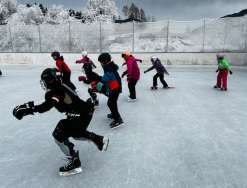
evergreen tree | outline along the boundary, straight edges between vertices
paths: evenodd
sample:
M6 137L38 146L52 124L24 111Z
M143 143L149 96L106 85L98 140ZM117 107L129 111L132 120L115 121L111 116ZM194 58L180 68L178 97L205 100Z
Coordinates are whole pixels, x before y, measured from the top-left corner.
M122 11L124 15L124 16L128 17L129 9L130 8L126 5L124 6L123 7Z

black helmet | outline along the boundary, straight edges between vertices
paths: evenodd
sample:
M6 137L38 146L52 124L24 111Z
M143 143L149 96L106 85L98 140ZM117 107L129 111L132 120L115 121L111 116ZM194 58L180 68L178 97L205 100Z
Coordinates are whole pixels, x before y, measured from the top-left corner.
M105 64L109 63L111 60L111 55L108 53L103 53L99 55L98 60L100 63Z
M54 51L51 53L51 57L55 58L59 58L60 57L60 53L58 51Z
M40 80L42 88L47 89L51 89L58 84L61 83L59 75L57 75L57 70L54 68L48 68L44 70L41 75L41 80Z

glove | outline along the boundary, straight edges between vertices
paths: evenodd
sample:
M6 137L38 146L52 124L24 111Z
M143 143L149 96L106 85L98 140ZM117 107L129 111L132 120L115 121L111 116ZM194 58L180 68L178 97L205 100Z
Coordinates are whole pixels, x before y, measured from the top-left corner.
M34 110L34 103L35 102L31 101L30 102L22 104L23 105L16 106L13 110L13 115L19 120L21 120L24 116L32 114L33 116L34 112L33 114Z
M230 70L229 73L232 74L234 73Z
M218 68L216 71L216 74L219 70Z
M85 81L87 78L84 76L79 76L78 79L78 81Z
M144 71L144 74L148 72L146 71Z

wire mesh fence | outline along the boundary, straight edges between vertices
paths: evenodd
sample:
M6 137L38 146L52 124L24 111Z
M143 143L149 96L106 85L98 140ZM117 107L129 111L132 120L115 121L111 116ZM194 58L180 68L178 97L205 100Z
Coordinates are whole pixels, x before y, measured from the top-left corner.
M148 52L247 52L247 17L239 18L209 19L204 19L192 21L183 21L167 20L155 22L142 22L144 23L132 22L119 24L115 23L105 23L101 22L90 24L85 24L78 22L70 22L66 24L54 25L47 24L35 25L0 25L0 52L24 52L43 53L58 50L62 52L75 53L85 50L92 53L98 53L103 51L114 52L121 52L127 49L133 52L147 53Z

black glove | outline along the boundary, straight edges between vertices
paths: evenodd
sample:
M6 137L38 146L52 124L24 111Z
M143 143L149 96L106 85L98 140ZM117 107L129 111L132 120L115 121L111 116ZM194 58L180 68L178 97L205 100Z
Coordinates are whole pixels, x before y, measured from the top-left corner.
M218 68L216 71L216 74L219 70Z
M144 71L144 74L148 72L146 71Z
M232 74L234 73L230 70L229 73Z
M24 116L32 114L33 116L34 108L34 103L35 102L31 101L30 102L22 104L23 105L16 106L13 110L13 115L19 120L21 120Z

